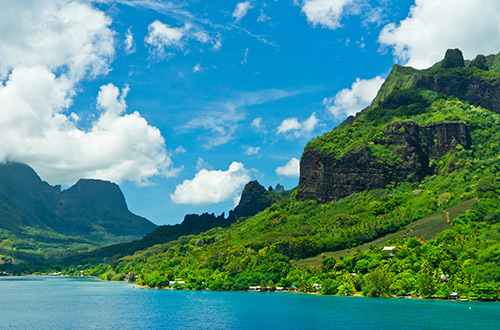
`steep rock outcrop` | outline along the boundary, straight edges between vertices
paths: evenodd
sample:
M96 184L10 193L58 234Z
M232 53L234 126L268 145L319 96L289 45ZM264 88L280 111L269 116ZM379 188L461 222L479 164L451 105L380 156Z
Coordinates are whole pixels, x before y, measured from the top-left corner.
M489 80L479 76L465 76L459 73L451 74L447 75L426 75L417 80L415 84L416 88L426 89L453 96L466 101L472 104L478 105L497 113L500 113L500 80L496 79Z
M325 151L306 149L301 159L299 184L297 198L302 200L313 199L322 202L327 202L345 197L353 193L383 188L389 184L404 181L418 181L433 170L429 168L429 158L437 158L449 152L454 152L458 143L467 149L471 146L471 141L467 126L461 122L445 122L422 127L412 122L396 122L388 125L382 138L375 143L385 146L400 157L397 161L389 161L377 156L365 145L338 157Z
M413 68L394 65L390 73L378 93L371 106L386 103L396 89L424 89L433 91L456 97L475 105L481 106L494 112L500 113L500 78L496 75L491 75L485 72L493 69L488 66L488 60L494 67L496 62L500 61L500 54L496 56L487 56L479 55L464 68L463 56L459 49L448 50L444 60L439 64L427 70L417 70Z
M486 57L483 55L477 55L477 57L471 61L472 62L468 65L471 67L475 67L482 70L489 71L489 67L488 66Z
M462 52L458 49L448 49L445 54L445 57L441 64L443 68L446 68L465 67L465 63L464 58Z
M271 205L273 201L268 197L269 193L259 182L255 180L250 182L246 184L243 190L240 200L238 204L233 211L230 211L229 217L231 220L235 220L244 217L244 218L252 216L262 211Z

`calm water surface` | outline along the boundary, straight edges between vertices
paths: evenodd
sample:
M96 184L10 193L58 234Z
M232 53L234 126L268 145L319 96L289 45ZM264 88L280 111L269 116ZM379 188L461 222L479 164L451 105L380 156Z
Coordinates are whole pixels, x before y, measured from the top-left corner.
M285 293L184 291L142 289L129 284L104 282L91 278L0 277L0 329L287 329L496 329L500 329L500 303L434 301L399 299L375 299L352 297L338 297Z

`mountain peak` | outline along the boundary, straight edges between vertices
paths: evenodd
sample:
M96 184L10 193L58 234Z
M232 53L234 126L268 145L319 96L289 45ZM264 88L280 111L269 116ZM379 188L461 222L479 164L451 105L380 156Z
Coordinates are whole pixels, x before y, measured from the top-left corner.
M62 193L65 195L75 197L88 202L105 202L108 204L113 204L120 208L127 208L124 196L118 185L109 181L93 179L80 179L78 182L67 190Z
M442 62L442 67L447 69L451 68L460 67L465 67L465 63L464 59L463 54L460 49L448 49L446 52L444 59Z

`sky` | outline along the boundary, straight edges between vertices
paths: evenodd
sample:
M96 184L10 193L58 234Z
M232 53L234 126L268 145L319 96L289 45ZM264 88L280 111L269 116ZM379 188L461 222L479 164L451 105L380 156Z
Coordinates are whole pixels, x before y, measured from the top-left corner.
M67 188L82 178L109 180L120 185L131 211L159 225L181 223L185 214L206 212L219 214L235 207L245 183L255 179L267 188L280 183L290 190L298 185L300 155L308 141L331 130L346 118L368 106L395 63L423 69L442 59L447 48L460 48L469 60L480 54L497 54L500 50L500 2L491 0L256 0L243 1L172 0L28 0L22 1L0 0L0 161L24 162L33 167L44 181Z

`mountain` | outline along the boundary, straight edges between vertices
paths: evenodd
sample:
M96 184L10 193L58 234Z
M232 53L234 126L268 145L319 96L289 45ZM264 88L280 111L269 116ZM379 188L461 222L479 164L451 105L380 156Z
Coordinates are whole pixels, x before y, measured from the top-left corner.
M198 235L182 236L175 240L153 246L133 254L90 265L67 268L67 273L83 270L87 274L109 279L121 279L129 272L137 277L137 283L151 287L165 287L174 279L182 279L187 289L244 290L251 286L267 288L296 286L299 290L349 295L357 292L367 296L405 296L410 295L445 298L449 295L488 300L500 300L500 113L498 105L500 85L500 55L479 56L472 61L464 61L460 50L449 50L442 61L425 71L395 65L372 104L331 131L309 142L302 155L299 187L258 214L240 220L225 228L213 228ZM255 186L255 192L264 190Z
M132 255L136 252L153 246L158 244L162 244L176 240L182 236L192 235L196 235L214 228L224 228L229 226L237 221L241 221L258 213L264 210L278 200L290 193L285 192L282 186L278 184L279 191L267 190L255 180L246 184L244 188L239 202L235 209L229 212L228 218L225 218L224 213L218 216L213 214L204 213L200 215L194 214L188 214L180 224L160 226L139 240L107 246L96 250L71 256L62 261L60 263L73 265L93 263L98 263L111 258L116 259L128 255Z
M448 50L443 61L429 70L420 71L395 65L370 108L363 111L355 118L349 118L336 129L308 143L302 156L300 168L301 172L298 193L298 199L312 199L323 202L335 200L366 190L385 188L387 185L403 181L420 181L426 176L437 173L435 165L444 155L456 153L458 147L468 150L471 146L469 127L459 116L449 116L449 120L441 120L423 125L413 121L408 121L408 116L425 113L434 100L443 96L454 97L485 108L500 114L500 78L498 74L490 72L484 56L480 55L467 66L459 49ZM362 128L366 120L370 121L374 136L361 136L355 132L354 127Z
M123 194L117 185L108 181L82 179L69 189L61 191L61 186L52 186L41 180L34 170L25 164L8 162L0 165L0 254L20 259L27 259L41 257L55 257L63 255L70 251L84 250L141 237L155 229L156 225L144 218L134 215L128 209Z

